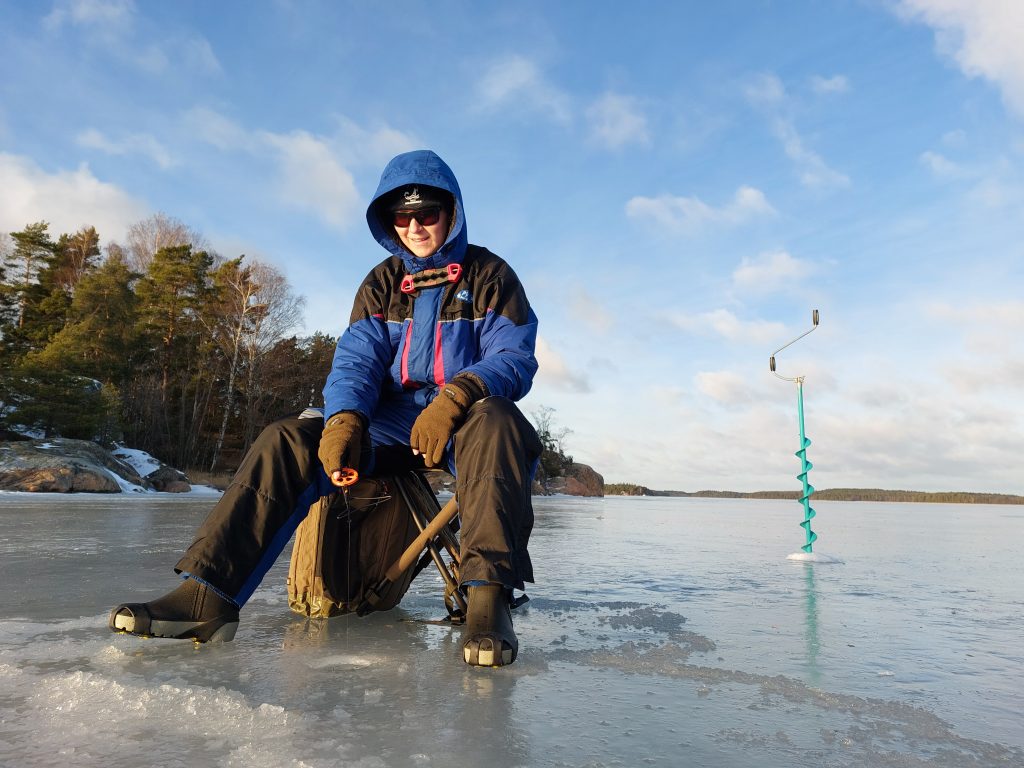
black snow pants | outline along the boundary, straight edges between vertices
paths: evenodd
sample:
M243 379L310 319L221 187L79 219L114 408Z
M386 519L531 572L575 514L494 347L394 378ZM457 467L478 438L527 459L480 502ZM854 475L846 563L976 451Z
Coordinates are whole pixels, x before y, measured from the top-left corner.
M302 418L295 416L272 423L259 435L221 499L206 518L175 570L201 580L240 606L244 605L283 550L314 500L339 490L331 485L318 460L317 451L324 423L322 417ZM527 545L534 521L530 488L542 447L535 430L511 400L491 396L475 403L448 446L453 451L460 519L461 580L494 582L521 589L534 578ZM423 464L408 446L373 445L374 474L384 475Z

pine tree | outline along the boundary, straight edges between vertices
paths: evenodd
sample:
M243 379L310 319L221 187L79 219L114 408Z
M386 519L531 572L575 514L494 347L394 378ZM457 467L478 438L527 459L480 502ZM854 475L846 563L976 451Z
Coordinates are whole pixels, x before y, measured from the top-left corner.
M61 235L55 246L55 257L52 268L52 284L73 296L81 279L99 264L101 255L99 235L94 227L89 226L81 229L73 235Z
M62 235L53 246L51 256L39 271L34 284L28 288L23 318L24 322L20 331L26 353L42 350L68 323L74 292L77 284L89 270L94 269L100 255L98 235L94 227L85 227L73 235Z
M48 223L43 221L28 225L23 231L9 233L15 244L4 265L8 281L15 294L18 309L16 325L20 328L24 327L26 306L30 288L36 283L38 275L53 259L55 246L48 233Z
M9 374L16 380L15 392L4 416L6 426L41 432L44 437L60 436L108 443L118 438L117 417L118 400L116 390L96 380L59 371L27 360Z
M191 245L165 247L156 253L144 277L139 281L136 290L140 305L139 328L141 335L149 341L161 371L161 387L166 397L173 369L180 369L182 360L190 358L196 341L202 335L199 318L200 310L209 293L208 273L213 263L212 257L205 251L193 252Z
M2 355L9 365L16 365L29 350L40 347L39 338L45 338L48 329L32 325L39 315L60 314L60 297L50 297L50 286L39 286L39 275L53 263L55 246L49 235L47 222L41 221L29 225L22 231L9 233L14 245L6 255L3 266L5 275L4 290L8 301L13 307L13 317L9 327L5 329Z
M122 258L115 254L101 266L85 273L78 281L68 315L68 322L41 352L29 356L34 362L51 368L94 378L119 387L127 377L131 368L132 356L136 353L137 301L131 285L136 275L130 271Z
M194 466L202 449L204 423L209 414L210 402L222 360L213 348L200 318L210 297L209 274L214 258L205 251L193 251L189 245L161 249L155 255L145 275L136 286L139 310L137 327L142 348L141 370L122 391L126 413L125 430L136 445L177 466Z

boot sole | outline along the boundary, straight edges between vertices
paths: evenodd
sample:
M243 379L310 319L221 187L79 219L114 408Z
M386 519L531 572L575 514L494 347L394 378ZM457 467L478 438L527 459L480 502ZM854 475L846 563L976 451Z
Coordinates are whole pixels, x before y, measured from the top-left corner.
M239 622L222 616L208 621L177 621L150 619L148 629L136 629L137 618L126 605L115 609L109 625L115 631L142 637L159 637L173 639L191 639L199 643L210 642L228 642L234 639ZM128 612L122 613L126 607Z

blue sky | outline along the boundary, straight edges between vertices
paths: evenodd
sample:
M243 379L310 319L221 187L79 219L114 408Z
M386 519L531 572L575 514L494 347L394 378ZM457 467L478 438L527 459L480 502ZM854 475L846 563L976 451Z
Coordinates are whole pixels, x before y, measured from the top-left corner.
M807 427L815 486L1024 492L1024 4L1006 0L884 0L684 2L390 2L133 2L126 0L0 1L0 232L46 218L57 233L95 224L104 242L122 241L129 225L160 211L188 223L227 258L243 253L274 263L307 300L304 331L341 332L358 282L383 255L367 231L362 215L384 163L401 150L432 147L453 166L465 193L470 240L503 255L519 273L540 319L540 372L523 410L553 407L570 453L613 480L681 490L797 488L796 387L769 373L769 353L810 327L812 308L821 310L821 327L778 357L781 374L806 376Z

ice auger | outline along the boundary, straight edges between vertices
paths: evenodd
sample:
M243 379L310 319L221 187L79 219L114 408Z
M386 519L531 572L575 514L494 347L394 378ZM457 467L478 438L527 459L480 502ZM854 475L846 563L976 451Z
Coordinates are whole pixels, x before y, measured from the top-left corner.
M799 500L804 510L804 519L799 525L805 529L806 543L800 548L807 553L811 553L813 542L817 539L817 535L812 531L811 522L816 513L810 504L810 498L814 491L808 480L808 474L813 465L806 457L806 448L811 445L811 441L806 437L805 428L803 394L803 384L805 377L801 376L791 378L782 376L777 373L775 355L816 329L819 323L819 311L815 308L812 313L813 324L812 328L776 350L770 357L770 370L777 378L797 383L800 449L794 454L801 460L801 471L796 478L802 482L802 494Z

